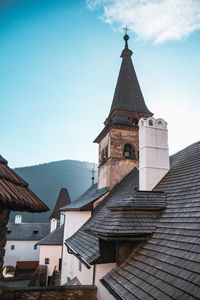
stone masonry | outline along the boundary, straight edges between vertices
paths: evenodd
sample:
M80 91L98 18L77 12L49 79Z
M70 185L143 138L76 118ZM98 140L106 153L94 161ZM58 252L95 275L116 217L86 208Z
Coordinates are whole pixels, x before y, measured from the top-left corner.
M138 167L138 129L124 129L112 128L102 140L99 146L99 157L102 158L102 152L106 150L107 156L102 163L100 160L99 169L99 188L106 186L110 186L111 189L126 176L134 167ZM123 155L123 150L126 143L131 144L135 151L135 159L131 158L125 158Z
M66 286L56 287L24 288L12 288L0 287L0 299L3 300L97 300L97 290L96 286L91 286L78 285L74 286Z

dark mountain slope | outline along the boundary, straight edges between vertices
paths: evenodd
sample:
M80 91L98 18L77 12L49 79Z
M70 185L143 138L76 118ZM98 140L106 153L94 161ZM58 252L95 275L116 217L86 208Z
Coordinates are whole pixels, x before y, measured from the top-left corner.
M48 222L49 215L54 207L59 192L61 187L67 187L72 201L82 194L91 184L91 171L94 166L93 163L77 161L73 160L63 160L34 166L18 168L14 169L23 179L29 183L29 186L33 192L35 192L44 203L50 208L50 212L44 213L32 213L12 212L9 220L13 223L15 214L21 214L23 222Z

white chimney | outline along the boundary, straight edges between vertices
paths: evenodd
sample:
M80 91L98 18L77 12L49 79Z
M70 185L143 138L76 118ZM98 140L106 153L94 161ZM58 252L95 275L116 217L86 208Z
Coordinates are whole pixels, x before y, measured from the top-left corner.
M16 215L15 218L15 224L21 224L22 222L22 216L20 215Z
M63 212L61 212L60 215L60 226L64 224L65 218L65 216Z
M56 229L57 227L57 219L53 218L50 220L50 233Z
M168 138L167 122L162 119L155 119L152 117L147 118L141 118L139 122L139 189L142 190L151 191L159 183L162 178L166 175L170 168L169 163Z

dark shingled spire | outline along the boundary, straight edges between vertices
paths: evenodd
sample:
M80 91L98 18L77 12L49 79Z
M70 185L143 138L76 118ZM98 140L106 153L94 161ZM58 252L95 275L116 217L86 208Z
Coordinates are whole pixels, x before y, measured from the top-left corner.
M117 109L129 111L134 112L146 113L148 115L153 115L148 109L145 103L139 84L134 68L131 58L133 53L128 47L128 42L129 36L126 34L124 37L125 43L125 47L122 52L121 56L122 58L122 62L115 91L113 100L110 112L110 114Z
M70 197L67 189L65 188L61 188L60 192L57 199L54 209L49 218L50 219L54 219L52 218L59 219L60 217L60 209L65 206L71 203Z
M105 126L104 128L94 141L95 143L99 143L108 131L111 126L117 128L128 128L132 129L138 127L138 122L141 117L148 117L153 115L148 109L145 103L139 84L134 68L131 58L133 53L128 47L128 43L129 37L127 34L127 28L125 28L126 32L124 36L125 46L121 54L122 60L121 66L119 74L111 108L108 118L104 122Z

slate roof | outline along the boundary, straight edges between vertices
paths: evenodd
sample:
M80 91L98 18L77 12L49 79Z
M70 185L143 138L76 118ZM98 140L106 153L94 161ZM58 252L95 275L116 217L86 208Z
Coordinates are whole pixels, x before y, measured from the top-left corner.
M110 239L118 239L123 238L131 240L135 240L139 237L148 235L154 232L156 223L161 214L166 206L166 194L161 192L138 192L136 191L128 196L122 197L114 204L108 205L108 211L106 215L102 218L94 217L91 221L89 227L85 229L92 234L96 235L101 238Z
M99 189L97 183L93 185L83 194L75 201L62 208L62 211L82 210L88 210L92 209L92 206L93 202L97 200L110 190L109 189L108 187L107 187Z
M47 211L48 207L28 188L28 184L20 177L10 168L8 167L7 162L1 155L0 158L0 207L6 208L10 210L25 211L38 212Z
M14 240L19 241L36 241L40 240L45 237L49 233L50 229L50 224L48 223L23 223L17 224L9 222L8 221L7 228L7 233L6 237L8 241Z
M63 237L64 229L64 225L59 226L57 229L56 229L41 240L36 244L38 245L62 245L63 243Z
M49 219L56 218L54 219L59 219L60 217L60 209L65 206L71 203L70 197L67 189L65 188L61 188L61 189L58 196L55 206L49 218Z
M65 241L67 247L81 258L88 263L88 267L100 256L99 249L99 238L86 232L87 228L92 228L94 220L103 220L107 216L110 211L108 207L112 205L112 204L117 205L117 203L121 201L122 197L125 199L127 196L129 199L129 195L134 193L136 188L138 187L138 170L134 169L131 173L116 186L113 189L110 193L102 202L97 208L93 217L88 220L77 232Z
M116 299L199 299L200 291L200 190L200 142L192 145L172 156L170 161L171 167L169 172L154 190L159 191L165 191L167 194L167 207L157 224L154 234L144 245L133 252L123 265L119 267L115 268L102 279L103 284L113 293Z

